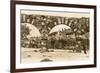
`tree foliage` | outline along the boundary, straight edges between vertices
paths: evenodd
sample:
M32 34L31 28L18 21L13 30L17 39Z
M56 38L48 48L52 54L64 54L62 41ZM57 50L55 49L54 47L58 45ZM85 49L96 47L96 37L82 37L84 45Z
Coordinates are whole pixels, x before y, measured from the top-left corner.
M28 37L26 36L30 34L30 30L29 27L25 26L26 25L21 25L21 38L24 39Z

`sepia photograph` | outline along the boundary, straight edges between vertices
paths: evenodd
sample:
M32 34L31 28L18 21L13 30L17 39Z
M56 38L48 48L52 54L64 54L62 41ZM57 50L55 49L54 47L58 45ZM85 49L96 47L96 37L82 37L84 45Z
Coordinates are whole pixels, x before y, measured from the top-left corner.
M21 63L28 63L41 62L45 62L66 61L84 60L88 60L89 58L89 40L89 28L90 20L89 13L82 13L76 12L78 13L66 12L59 12L41 11L23 10L21 10L21 45ZM56 16L55 14L56 12Z
M51 70L66 69L81 68L96 67L96 6L90 5L65 4L55 3L32 2L17 1L12 1L11 6L11 72L21 72L34 71Z

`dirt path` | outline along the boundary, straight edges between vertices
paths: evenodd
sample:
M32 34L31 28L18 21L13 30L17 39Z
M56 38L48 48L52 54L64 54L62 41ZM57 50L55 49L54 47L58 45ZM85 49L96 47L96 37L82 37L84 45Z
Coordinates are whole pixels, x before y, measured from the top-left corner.
M38 51L39 52L35 52L33 51L37 49L30 48L32 49L28 48L22 48L21 55L21 62L24 63L30 63L39 62L44 59L48 59L56 62L57 61L67 61L80 60L88 60L89 58L89 52L86 53L88 54L84 54L82 50L82 53L76 53L70 50L54 50L54 52L47 52L41 53Z

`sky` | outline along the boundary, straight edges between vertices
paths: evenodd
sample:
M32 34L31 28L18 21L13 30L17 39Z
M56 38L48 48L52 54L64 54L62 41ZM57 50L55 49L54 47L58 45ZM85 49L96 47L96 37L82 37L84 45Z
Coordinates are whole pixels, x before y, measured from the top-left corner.
M21 13L24 14L30 14L31 15L32 14L43 15L56 16L69 17L75 17L79 18L84 17L89 17L91 15L89 13L81 12L77 12L63 11L50 11L38 10L39 11L31 10L21 10Z

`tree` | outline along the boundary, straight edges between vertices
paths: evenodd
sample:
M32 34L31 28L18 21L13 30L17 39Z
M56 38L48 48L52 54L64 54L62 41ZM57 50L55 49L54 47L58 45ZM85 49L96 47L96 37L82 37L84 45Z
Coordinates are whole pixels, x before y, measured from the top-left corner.
M24 39L28 37L26 36L30 34L30 30L27 26L23 25L21 25L21 39L25 40Z

